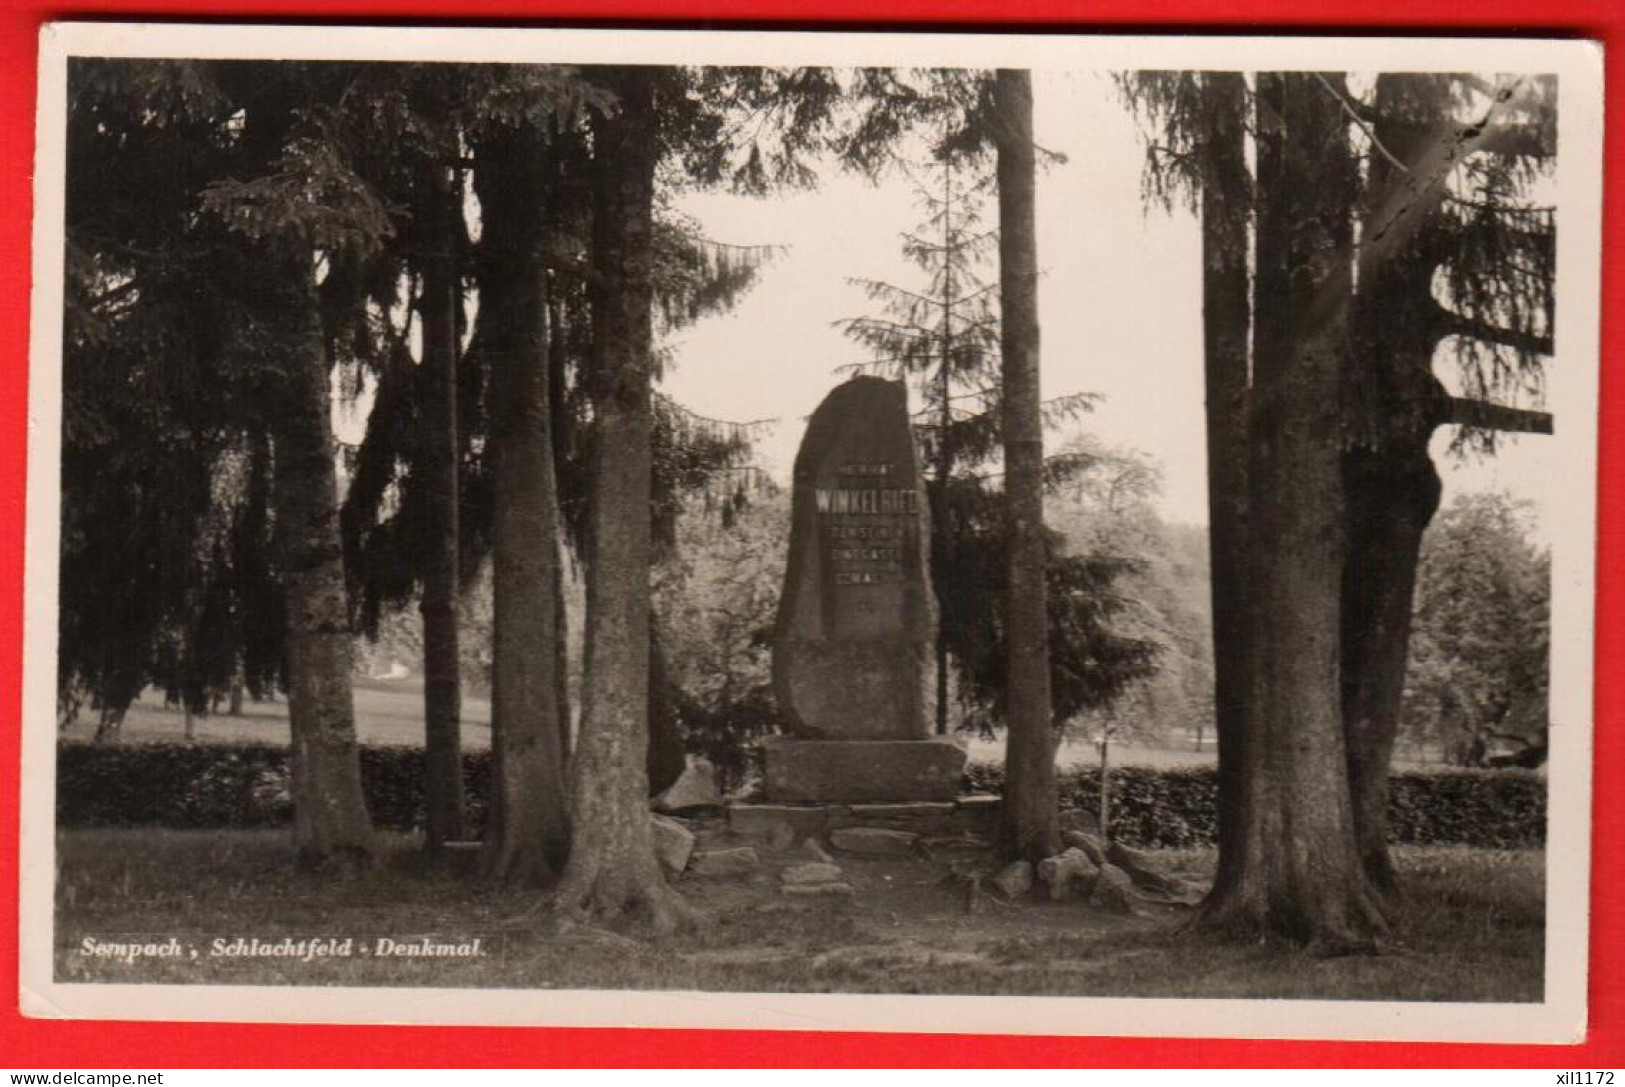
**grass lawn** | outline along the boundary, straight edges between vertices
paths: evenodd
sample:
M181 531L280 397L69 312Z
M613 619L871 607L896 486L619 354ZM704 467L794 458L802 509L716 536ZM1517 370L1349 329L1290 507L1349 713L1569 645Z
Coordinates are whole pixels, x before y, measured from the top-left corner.
M417 677L398 679L357 679L354 684L358 737L363 744L382 746L420 746L423 742L422 680ZM196 739L205 743L288 743L290 739L286 702L280 699L263 703L247 702L240 718L222 714L195 718ZM150 688L129 709L122 735L123 742L177 741L184 736L184 718L178 708L165 706L161 692ZM1114 743L1111 756L1114 765L1165 769L1214 765L1217 758L1211 735L1200 752L1186 741L1160 746ZM466 750L485 751L490 747L490 700L465 694L462 703L463 745ZM1057 765L1063 769L1098 766L1098 752L1092 744L1064 740L1057 750ZM972 761L1002 762L1004 751L1002 737L992 741L972 736L967 743ZM59 732L63 739L89 742L95 731L94 712L86 711L76 724ZM1407 752L1396 759L1396 767L1422 766Z
M389 836L387 854L373 871L337 879L295 874L287 831L182 831L135 828L62 831L59 835L56 966L59 981L917 993L1488 1001L1539 1001L1542 993L1543 855L1441 847L1400 849L1398 859L1411 893L1401 928L1381 955L1320 959L1286 946L1210 946L1178 931L1189 907L1146 903L1135 917L1106 914L1077 902L982 900L969 912L964 889L943 882L949 859L837 857L856 893L852 900L789 900L778 891L777 870L807 856L761 849L762 868L753 875L714 879L683 878L678 885L702 917L692 932L649 940L579 927L561 934L547 921L539 892L490 887L421 865L410 837ZM422 960L355 956L302 963L281 959L214 959L208 951L215 938L351 937L360 945L426 935L447 941L481 936L492 953L482 959ZM83 939L164 939L172 935L198 951L198 958L128 964L81 954ZM1161 853L1168 870L1206 881L1214 861L1211 849ZM707 829L707 848L730 845L721 829Z
M421 746L424 740L422 680L358 679L353 684L358 737L363 744L381 746ZM265 702L245 701L243 715L236 717L223 713L194 718L198 742L289 744L290 735L286 701L280 698ZM165 706L162 692L149 687L127 712L120 741L133 743L182 740L184 733L184 716L178 708ZM465 750L487 750L490 745L490 704L488 699L465 695L462 701L462 739ZM87 709L72 726L59 730L61 739L89 742L95 734L95 713Z
M411 676L403 679L358 679L353 683L358 737L363 744L383 746L420 746L423 742L422 680ZM224 713L195 718L196 740L206 743L290 743L286 701L279 699L266 702L245 702L243 715L234 718ZM150 687L130 708L123 727L122 742L178 741L184 737L184 717L178 708L164 705L162 692ZM1211 765L1216 760L1211 741L1201 753L1186 747L1168 748L1114 745L1112 757L1115 764L1164 768ZM469 750L488 750L490 743L490 700L465 694L462 703L463 746ZM1059 766L1097 765L1097 753L1090 744L1063 742L1056 758ZM1003 740L970 739L970 758L980 761L1003 761ZM60 737L72 741L91 741L95 732L95 714L87 710L73 726L61 730Z

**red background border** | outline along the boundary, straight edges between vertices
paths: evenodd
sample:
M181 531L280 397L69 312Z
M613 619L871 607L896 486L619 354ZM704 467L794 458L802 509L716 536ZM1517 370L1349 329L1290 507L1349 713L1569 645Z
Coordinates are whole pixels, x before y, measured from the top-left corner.
M1594 824L1589 1037L1578 1047L910 1035L805 1032L168 1024L21 1019L10 996L0 1011L0 1067L144 1068L289 1066L806 1065L1386 1066L1603 1068L1625 1064L1625 988L1619 977L1625 945L1623 821L1604 818L1610 785L1625 776L1625 739L1612 728L1625 701L1625 680L1608 666L1625 657L1625 582L1618 565L1625 532L1625 504L1606 501L1611 488L1625 483L1625 236L1625 111L1607 110L1602 346ZM505 0L108 0L98 3L0 0L0 934L17 933L19 754L31 196L37 31L42 22L65 18L287 20L338 22L577 23L714 26L1038 28L1107 31L1534 34L1599 38L1607 44L1607 104L1620 107L1625 87L1625 6L1614 0L1292 0L1100 0L1088 5L1050 0ZM0 991L12 991L18 965L15 942L0 935Z

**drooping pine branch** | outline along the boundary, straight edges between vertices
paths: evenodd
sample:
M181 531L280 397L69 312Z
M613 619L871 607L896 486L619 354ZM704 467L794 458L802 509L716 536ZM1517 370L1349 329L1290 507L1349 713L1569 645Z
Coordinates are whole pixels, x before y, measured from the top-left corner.
M1553 433L1553 416L1547 412L1515 408L1471 398L1451 397L1447 402L1442 422L1484 430L1511 433L1528 433L1549 435Z
M1462 336L1505 347L1527 355L1552 355L1554 350L1553 338L1549 335L1504 326L1454 313L1440 307L1437 327L1442 335Z

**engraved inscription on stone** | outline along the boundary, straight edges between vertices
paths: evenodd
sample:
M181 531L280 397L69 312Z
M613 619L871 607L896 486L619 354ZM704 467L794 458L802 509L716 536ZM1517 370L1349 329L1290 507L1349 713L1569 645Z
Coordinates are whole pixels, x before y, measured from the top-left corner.
M779 704L794 732L807 737L915 737L929 734L928 699L933 696L931 652L937 618L927 569L927 513L903 386L876 378L861 376L834 389L812 416L795 465L790 554L776 635L774 669Z
M820 539L835 543L825 551L831 567L833 584L841 586L879 585L897 581L901 576L907 527L884 519L919 516L918 492L894 487L874 487L877 481L884 482L900 474L892 462L867 463L850 461L837 467L836 487L815 489L815 500L820 519Z

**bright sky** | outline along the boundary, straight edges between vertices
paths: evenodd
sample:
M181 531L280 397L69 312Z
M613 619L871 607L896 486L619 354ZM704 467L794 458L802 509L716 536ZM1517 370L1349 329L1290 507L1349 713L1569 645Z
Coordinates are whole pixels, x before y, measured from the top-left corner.
M1039 72L1035 74L1035 138L1068 161L1048 166L1037 182L1042 380L1045 397L1088 390L1106 398L1080 425L1111 445L1139 449L1157 459L1164 471L1163 515L1172 521L1206 524L1199 222L1189 213L1145 209L1141 196L1143 145L1133 120L1118 101L1107 72ZM841 379L835 368L867 357L833 325L841 319L880 313L848 277L878 279L917 289L922 274L901 256L900 235L922 219L910 180L893 174L877 186L830 166L819 188L755 199L718 193L683 193L678 202L715 241L786 246L734 310L678 332L662 388L694 412L723 420L778 419L757 441L758 462L783 482L788 479L807 416ZM1553 494L1549 438L1507 436L1495 458L1462 460L1443 455L1454 430L1442 427L1433 444L1445 484L1445 502L1457 491L1506 490L1533 503L1541 536ZM335 408L340 436L359 442L370 396L353 409ZM996 209L990 201L984 222L995 225ZM1440 377L1454 384L1447 365Z
M1118 101L1107 73L1039 73L1035 77L1035 136L1040 145L1067 156L1038 179L1038 222L1043 385L1046 397L1082 390L1105 394L1105 402L1082 424L1109 444L1139 448L1161 461L1166 476L1163 514L1174 521L1206 523L1199 227L1193 215L1144 209L1140 191L1143 148L1133 121ZM685 194L679 202L715 240L746 244L777 243L788 247L734 311L678 333L664 389L694 411L720 419L780 419L758 442L761 464L787 480L806 417L841 378L833 368L866 357L832 325L836 320L879 312L847 277L881 279L917 288L920 274L901 256L899 235L921 219L909 180L894 176L876 186L830 168L819 190L755 199L719 194ZM1547 490L1540 437L1508 440L1493 462L1440 460L1447 492L1505 488L1540 505Z

